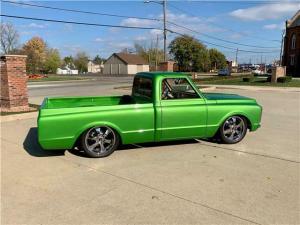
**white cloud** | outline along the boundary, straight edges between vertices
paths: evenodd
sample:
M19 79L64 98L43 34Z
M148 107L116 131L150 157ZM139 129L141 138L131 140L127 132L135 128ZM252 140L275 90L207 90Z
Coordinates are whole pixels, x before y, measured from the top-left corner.
M147 37L145 36L137 36L135 39L135 41L143 41L147 40Z
M102 42L106 41L102 38L98 38L100 37L97 38L93 41L98 42Z
M279 23L281 24L268 24L263 26L264 29L271 30L280 30L284 29L284 23Z
M238 9L231 12L230 15L236 18L241 19L247 21L258 21L270 19L277 19L283 17L281 16L291 15L297 11L300 7L300 3L293 2L284 2L286 3L266 4L257 6L243 9Z
M156 29L152 29L151 31L150 29L150 34L152 37L156 37L158 35L162 35L163 33L163 31L161 30Z
M243 36L243 34L239 33L234 33L230 35L230 39L237 40L241 39Z
M125 19L121 21L121 25L123 26L127 26L144 27L152 27L156 25L157 23L157 21L149 20L140 19L134 18L127 18L129 19Z
M30 28L33 28L42 29L46 28L46 25L42 24L31 23L27 26Z

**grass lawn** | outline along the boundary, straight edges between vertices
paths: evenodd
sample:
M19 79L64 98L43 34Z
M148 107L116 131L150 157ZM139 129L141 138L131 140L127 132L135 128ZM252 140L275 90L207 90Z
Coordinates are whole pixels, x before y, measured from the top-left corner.
M243 77L235 77L229 78L215 77L214 79L210 78L198 80L195 80L196 83L200 85L210 84L211 85L242 85L259 86L263 86L282 87L300 87L300 80L298 79L292 79L291 81L284 83L275 83L267 82L267 78L263 77L254 77L254 79L253 80L249 82L245 82L243 81Z
M34 82L51 81L59 81L76 80L86 80L91 79L90 77L86 77L73 75L48 75L48 77L37 79L28 79L29 82Z

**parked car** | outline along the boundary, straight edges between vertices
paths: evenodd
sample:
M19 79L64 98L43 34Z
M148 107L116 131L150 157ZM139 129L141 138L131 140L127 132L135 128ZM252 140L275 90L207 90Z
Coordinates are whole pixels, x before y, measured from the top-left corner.
M256 69L252 71L252 74L257 75L264 75L264 71L257 69Z
M233 144L239 142L245 137L247 130L256 131L260 126L262 107L253 99L233 94L209 93L202 93L192 81L188 75L179 73L168 73L158 72L154 73L146 72L136 74L133 83L132 94L123 96L69 97L63 97L45 98L39 110L38 123L38 139L41 147L48 150L55 149L70 149L77 145L90 157L104 157L110 155L121 144L125 144L199 138L207 138L218 136L224 143Z
M227 68L223 69L221 69L218 71L218 75L221 76L230 76L231 74L230 70Z

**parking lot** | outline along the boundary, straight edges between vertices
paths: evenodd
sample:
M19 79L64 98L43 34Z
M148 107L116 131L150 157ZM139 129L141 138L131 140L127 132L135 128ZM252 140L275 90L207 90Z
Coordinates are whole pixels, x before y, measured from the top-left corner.
M107 158L97 159L86 158L79 150L70 150L54 152L44 151L37 144L36 118L19 120L2 123L1 131L2 175L2 224L9 224L299 224L300 198L299 194L300 182L300 144L299 140L300 128L300 91L291 91L281 89L277 91L261 90L218 89L214 92L236 93L256 98L264 108L261 128L257 132L249 133L243 141L235 145L226 145L200 140L179 141L156 144L152 143L124 146ZM30 101L37 103L48 93L68 95L82 94L120 94L128 92L127 90L112 89L115 85L109 83L106 87L85 87L70 89L62 88L42 90L38 93L39 87L30 89Z

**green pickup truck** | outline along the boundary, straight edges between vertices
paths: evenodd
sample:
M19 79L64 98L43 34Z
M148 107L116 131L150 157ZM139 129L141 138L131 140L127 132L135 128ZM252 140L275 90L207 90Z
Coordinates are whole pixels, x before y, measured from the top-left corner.
M45 149L70 149L77 145L84 150L89 157L104 157L110 155L121 144L125 144L199 138L208 138L218 135L224 143L234 144L242 140L246 134L247 130L254 131L260 127L262 107L253 99L232 94L206 93L201 93L187 74L158 72L137 73L134 78L132 90L132 94L123 96L69 97L45 98L39 110L38 123L38 137L40 145Z

